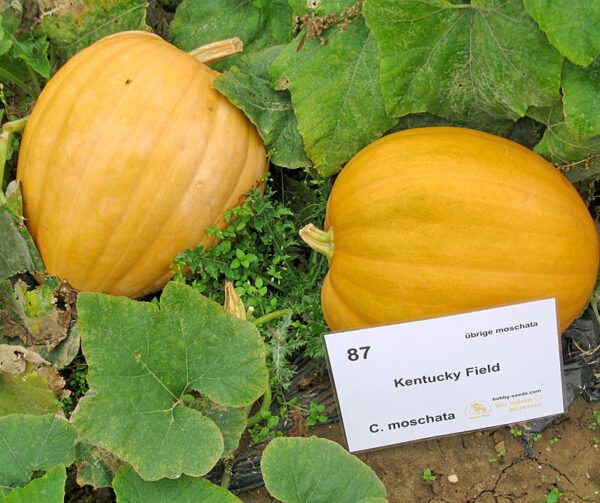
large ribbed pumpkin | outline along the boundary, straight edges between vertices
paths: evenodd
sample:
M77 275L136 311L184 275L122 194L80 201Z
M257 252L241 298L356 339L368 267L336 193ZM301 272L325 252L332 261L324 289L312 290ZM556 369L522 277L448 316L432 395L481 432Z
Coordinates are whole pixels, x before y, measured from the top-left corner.
M300 232L307 242L330 257L330 267L322 289L323 311L329 327L334 330L413 320L540 298L557 297L561 332L575 319L592 292L597 275L599 256L595 226L584 203L568 180L553 166L530 150L503 138L470 129L441 127L409 130L389 135L367 146L349 162L335 182L327 206L326 233L310 226Z
M210 86L218 73L155 35L143 32L124 32L101 40L76 55L51 79L39 97L25 131L20 152L17 177L22 185L26 222L49 272L65 279L76 289L137 297L161 288L171 275L169 267L177 253L194 246L214 244L204 228L223 225L225 210L239 204L244 195L259 183L267 168L265 149L254 127L241 112Z

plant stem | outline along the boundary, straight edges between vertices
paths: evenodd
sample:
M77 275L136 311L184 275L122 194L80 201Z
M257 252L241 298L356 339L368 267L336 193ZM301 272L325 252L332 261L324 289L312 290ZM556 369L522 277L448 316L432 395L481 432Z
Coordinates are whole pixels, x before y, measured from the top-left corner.
M272 399L272 395L270 385L270 381L266 387L260 409L252 416L248 418L247 423L247 427L251 427L260 422L263 418L263 413L269 411L270 409Z
M223 459L223 464L224 468L222 482L221 480L221 485L224 489L228 489L230 485L232 476L233 464L234 459L233 455L229 455Z
M18 132L22 131L25 127L29 119L29 116L25 116L25 117L6 123L2 125L2 130L11 133Z
M253 324L257 327L261 325L269 322L283 317L294 312L290 309L284 309L269 313L258 318L253 321Z
M239 53L243 51L243 41L237 37L232 38L216 42L200 47L189 52L189 54L201 62L207 64L212 63L229 56Z
M331 228L325 231L318 228L312 224L308 224L299 231L300 237L314 250L326 256L330 263L334 250L334 240L333 229Z

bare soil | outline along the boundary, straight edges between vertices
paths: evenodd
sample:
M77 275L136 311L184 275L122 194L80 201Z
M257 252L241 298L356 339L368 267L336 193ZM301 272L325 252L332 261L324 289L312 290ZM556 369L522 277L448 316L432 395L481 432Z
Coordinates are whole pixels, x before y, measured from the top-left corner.
M380 477L387 489L390 502L422 503L458 503L471 502L486 503L583 502L600 502L600 426L595 426L594 410L600 410L600 404L579 399L569 408L568 414L559 418L543 432L539 440L527 442L521 437L513 435L508 427L460 435L384 449L358 455ZM310 434L330 439L345 445L339 424L310 428ZM263 488L239 495L245 503L259 503L276 501ZM437 478L431 482L423 480L423 473L428 467ZM559 499L545 499L552 490L564 493ZM497 451L506 451L503 457Z

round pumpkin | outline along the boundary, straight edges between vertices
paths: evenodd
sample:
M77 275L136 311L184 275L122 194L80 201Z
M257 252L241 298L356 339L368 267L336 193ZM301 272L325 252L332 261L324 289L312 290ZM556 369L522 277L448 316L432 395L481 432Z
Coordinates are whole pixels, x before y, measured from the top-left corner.
M301 231L303 238L314 248L330 256L330 267L322 288L322 307L329 327L335 330L414 320L541 298L556 297L561 332L575 319L588 300L597 278L599 254L595 225L585 205L572 185L555 167L528 149L501 137L464 128L432 127L404 131L387 136L367 146L348 163L335 182L327 205L326 232L309 226Z
M171 276L170 265L178 252L199 245L212 246L214 239L207 235L206 226L223 226L225 210L238 205L249 190L259 184L267 168L266 151L254 127L245 116L211 85L218 74L196 59L155 35L144 32L124 32L103 39L82 51L65 64L48 83L38 99L25 130L19 156L17 177L21 183L27 225L39 249L48 272L66 279L75 289L138 297L161 288Z

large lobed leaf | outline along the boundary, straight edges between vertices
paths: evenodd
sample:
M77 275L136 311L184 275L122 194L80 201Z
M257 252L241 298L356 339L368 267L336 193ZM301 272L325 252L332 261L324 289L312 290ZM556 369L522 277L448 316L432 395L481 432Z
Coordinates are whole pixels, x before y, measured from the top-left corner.
M552 44L566 57L578 65L587 66L600 54L600 2L593 0L524 0L524 4L527 11L537 22L545 33Z
M274 164L290 168L304 167L309 166L310 162L306 156L303 143L297 128L297 120L293 110L289 91L276 91L270 86L269 77L269 70L273 61L282 50L282 46L275 46L239 59L236 64L215 80L213 86L222 93L234 104L241 109L257 127L259 133L267 148L269 157Z
M265 450L261 462L261 468L267 489L276 498L286 503L353 503L359 501L386 501L386 489L371 468L345 450L338 444L332 441L315 437L303 438L280 438L272 440Z
M264 344L256 328L250 323L233 318L218 305L183 284L169 283L163 291L159 308L152 304L99 294L81 293L78 300L79 326L84 354L89 365L88 381L91 389L80 402L72 420L83 437L115 454L132 465L141 476L148 480L177 477L184 473L194 476L204 475L216 462L224 451L223 437L217 425L203 414L184 405L184 396L192 391L198 392L220 405L238 407L249 405L263 394L267 381Z
M0 488L9 489L25 486L29 481L33 471L48 470L56 465L68 466L74 461L74 446L76 433L65 419L53 414L39 416L14 414L0 417Z
M183 476L176 480L165 479L151 482L143 480L129 465L125 465L117 473L113 482L113 487L116 494L118 503L180 503L199 502L222 503L240 503L241 500L225 489L215 485L205 479Z
M427 112L489 130L498 118L515 119L523 116L529 106L546 106L559 97L560 76L562 57L547 41L545 36L524 9L521 0L474 0L469 3L454 3L447 0L407 0L400 2L393 0L367 0L364 9L365 18L377 41L381 52L381 83L388 114L402 116L410 113Z
M360 17L343 30L338 27L331 28L326 34L326 43L322 45L318 38L305 39L302 43L304 34L300 34L282 52L273 63L271 69L271 82L278 89L289 89L306 151L320 174L327 176L335 173L359 150L379 137L397 122L386 115L379 82L379 55L376 42Z

